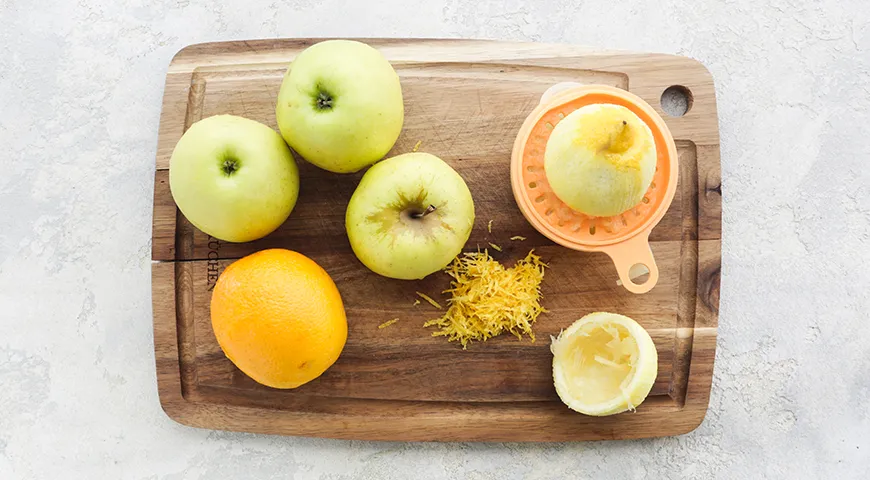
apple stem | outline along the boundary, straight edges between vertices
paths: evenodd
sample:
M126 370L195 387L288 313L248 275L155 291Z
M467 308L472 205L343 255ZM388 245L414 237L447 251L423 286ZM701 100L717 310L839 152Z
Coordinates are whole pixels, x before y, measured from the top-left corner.
M409 215L413 218L417 219L422 218L436 210L435 206L430 204L423 212L416 212Z
M236 161L232 159L226 159L223 164L222 168L224 172L228 175L233 174L237 170L238 166Z
M333 98L328 94L324 92L319 92L316 101L317 108L321 110L331 109L332 107Z

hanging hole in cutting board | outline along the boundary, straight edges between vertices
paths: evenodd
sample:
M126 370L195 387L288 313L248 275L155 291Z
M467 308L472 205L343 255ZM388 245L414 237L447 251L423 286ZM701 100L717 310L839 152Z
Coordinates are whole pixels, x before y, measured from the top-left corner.
M670 116L675 117L680 117L685 115L692 108L693 102L693 93L687 88L680 85L673 85L664 90L660 99L661 106L663 111Z

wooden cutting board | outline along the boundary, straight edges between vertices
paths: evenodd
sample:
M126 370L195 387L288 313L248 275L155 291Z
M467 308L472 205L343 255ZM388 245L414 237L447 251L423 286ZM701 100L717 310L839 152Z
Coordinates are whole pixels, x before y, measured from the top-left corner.
M720 269L721 209L719 141L713 81L708 71L695 60L671 55L595 51L577 46L455 40L364 40L383 51L401 76L406 112L404 130L390 155L411 151L419 140L421 150L440 156L460 172L474 196L477 218L467 251L495 242L505 250L492 256L509 264L534 249L550 264L543 286L543 304L550 310L535 323L536 343L507 335L471 345L466 352L421 325L441 313L425 303L413 306L416 290L438 298L450 281L444 273L413 282L385 279L369 271L353 256L344 229L345 207L362 174L332 175L300 160L301 192L295 209L281 229L254 243L234 244L217 241L194 228L175 207L168 185L168 161L176 142L193 122L212 115L229 113L255 119L277 129L274 108L283 73L296 55L316 39L233 42L194 45L181 50L169 66L160 125L155 179L152 265L155 350L160 401L169 417L195 427L279 434L361 439L463 441L550 441L620 439L681 434L695 429L706 415L716 344ZM672 206L650 238L662 277L649 294L635 296L616 284L617 273L606 255L576 252L557 246L532 229L514 203L508 174L511 149L520 125L549 86L565 81L614 85L639 95L659 111L675 136L680 158L679 186ZM211 329L209 313L210 292L220 272L235 259L272 246L296 250L314 259L333 277L343 297L349 324L348 342L338 362L321 377L297 389L284 391L260 386L244 375L222 354ZM560 402L552 384L549 338L585 314L604 310L631 316L649 330L659 352L659 374L650 396L635 412L600 418L573 413ZM683 117L671 117L661 112L662 91L677 84L691 92L691 108ZM381 330L377 325L398 316L400 322Z

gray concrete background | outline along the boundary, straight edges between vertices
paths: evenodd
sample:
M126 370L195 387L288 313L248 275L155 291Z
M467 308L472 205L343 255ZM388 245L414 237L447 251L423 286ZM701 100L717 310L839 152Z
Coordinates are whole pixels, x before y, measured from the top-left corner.
M515 479L519 478L860 478L870 472L870 275L866 264L870 258L870 7L864 0L811 2L796 0L533 1L529 0L368 1L182 0L174 1L0 0L0 313L0 479L417 478ZM184 45L205 41L294 36L468 37L569 43L686 55L704 62L715 76L720 117L724 212L723 267L719 347L709 415L699 430L682 437L639 441L545 445L368 443L223 433L187 428L169 421L158 406L152 350L150 294L150 228L154 158L164 76L169 59Z

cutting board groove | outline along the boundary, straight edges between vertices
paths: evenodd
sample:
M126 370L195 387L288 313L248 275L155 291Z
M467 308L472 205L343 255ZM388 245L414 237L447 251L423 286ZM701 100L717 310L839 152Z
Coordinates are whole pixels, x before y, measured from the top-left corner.
M362 174L332 175L299 160L301 188L298 204L286 223L267 238L244 244L231 244L209 237L192 226L176 208L168 188L168 161L177 140L192 123L211 115L229 113L248 117L276 128L274 104L284 71L297 53L317 40L289 39L193 45L182 50L172 61L167 75L156 162L152 251L152 285L158 390L164 411L179 422L196 427L268 433L360 439L462 441L554 441L637 438L685 433L700 424L707 410L716 344L720 267L721 219L718 130L713 81L708 71L695 60L670 55L599 51L575 46L459 40L364 40L383 51L402 78L406 115L404 130L390 155L411 151L415 144L447 161L466 179L475 201L477 217L467 251L496 242L505 250L491 254L508 265L533 249L550 264L543 286L544 304L550 311L536 322L537 342L504 336L473 344L465 351L421 326L440 312L425 304L413 305L416 290L438 297L450 279L439 273L417 282L394 281L371 273L355 259L346 238L343 221L346 204ZM649 239L662 275L657 286L647 295L635 296L616 285L616 270L605 255L569 251L552 243L529 227L513 201L509 178L510 150L520 125L548 86L563 81L610 84L644 97L664 118L675 137L680 159L679 186L672 206ZM234 260L263 248L289 248L310 256L328 271L341 291L348 314L349 340L339 361L320 378L295 390L281 391L258 385L235 368L222 353L212 333L208 312L211 290L220 272ZM570 412L556 397L550 375L549 338L584 314L601 310L628 314L649 330L659 354L659 373L649 399L635 412L600 419ZM661 110L660 95L673 84L692 91L693 105L683 117L669 117ZM383 330L376 326L398 316L399 322ZM510 241L515 234L528 240Z

